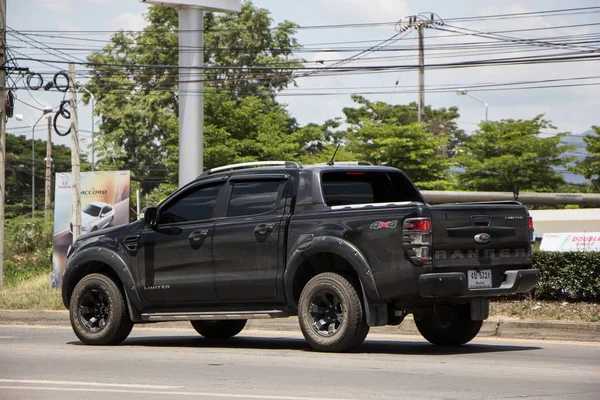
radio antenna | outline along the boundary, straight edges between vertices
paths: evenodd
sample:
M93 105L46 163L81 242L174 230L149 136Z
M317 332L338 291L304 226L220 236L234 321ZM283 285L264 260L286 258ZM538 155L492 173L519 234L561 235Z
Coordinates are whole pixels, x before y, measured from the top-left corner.
M326 163L328 164L326 165L333 166L334 164L334 159L336 155L341 144L340 142L337 146L335 151L330 161Z

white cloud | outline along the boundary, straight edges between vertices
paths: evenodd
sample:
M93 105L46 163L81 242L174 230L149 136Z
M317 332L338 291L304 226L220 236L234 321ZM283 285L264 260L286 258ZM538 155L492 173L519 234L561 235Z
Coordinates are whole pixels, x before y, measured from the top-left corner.
M129 12L122 12L116 17L112 21L112 25L114 30L119 30L121 29L127 31L139 31L143 30L146 25L146 21L143 19L143 15L141 13Z

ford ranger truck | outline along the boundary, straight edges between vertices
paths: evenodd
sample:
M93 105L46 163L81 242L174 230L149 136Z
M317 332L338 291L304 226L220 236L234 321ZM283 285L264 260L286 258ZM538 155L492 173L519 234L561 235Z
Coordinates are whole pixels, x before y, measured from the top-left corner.
M115 345L126 339L134 324L188 320L196 331L205 338L228 340L242 331L248 319L298 317L300 328L308 343L317 351L346 351L361 345L372 326L399 325L408 314L413 314L416 326L425 339L436 345L462 345L474 339L489 313L489 298L529 291L537 284L540 272L532 267L533 222L526 208L518 202L499 202L429 205L405 173L395 168L354 163L311 165L280 161L237 164L211 169L167 198L156 207L146 208L140 221L82 235L68 250L61 294L75 333L84 344Z

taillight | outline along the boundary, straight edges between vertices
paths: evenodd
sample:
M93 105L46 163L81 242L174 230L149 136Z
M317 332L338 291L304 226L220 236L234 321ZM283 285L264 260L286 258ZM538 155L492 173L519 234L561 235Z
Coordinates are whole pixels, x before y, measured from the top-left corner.
M431 263L431 249L432 245L431 240L431 220L428 218L411 218L405 220L403 224L403 243L405 250L409 257L415 264L420 265Z
M532 217L528 217L528 234L530 243L533 244L534 242L534 228L533 219Z

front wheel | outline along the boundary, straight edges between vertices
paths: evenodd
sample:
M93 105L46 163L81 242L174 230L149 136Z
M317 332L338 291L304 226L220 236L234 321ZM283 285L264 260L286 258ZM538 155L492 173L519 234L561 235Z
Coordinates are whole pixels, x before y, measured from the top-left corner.
M472 321L470 314L470 304L454 306L436 306L433 312L417 317L415 317L415 325L423 337L431 343L438 345L455 346L464 344L472 340L480 331L483 321Z
M302 291L299 302L299 321L302 332L308 343L316 350L330 352L341 352L350 350L360 345L367 336L369 329L360 295L360 288L356 282L336 273L323 273L316 276L309 281Z
M81 279L74 289L69 306L71 324L76 335L84 344L101 345L112 345L120 343L127 338L133 326L128 314L124 296L115 282L104 274L90 274Z
M193 320L190 321L193 328L202 336L209 339L225 339L230 338L240 333L245 327L247 320Z

